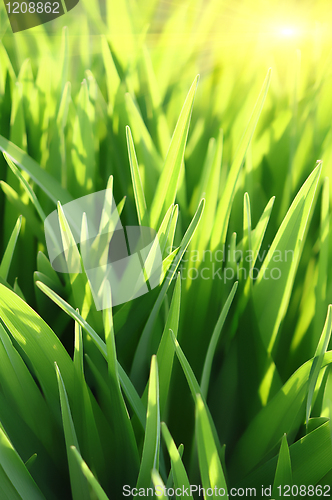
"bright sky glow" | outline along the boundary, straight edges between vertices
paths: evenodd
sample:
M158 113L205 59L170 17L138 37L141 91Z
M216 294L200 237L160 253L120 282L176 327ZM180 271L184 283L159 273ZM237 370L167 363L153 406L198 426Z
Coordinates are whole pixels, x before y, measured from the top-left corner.
M295 35L296 33L296 29L292 27L285 26L285 27L280 28L279 32L280 34L281 35L285 37L291 37Z

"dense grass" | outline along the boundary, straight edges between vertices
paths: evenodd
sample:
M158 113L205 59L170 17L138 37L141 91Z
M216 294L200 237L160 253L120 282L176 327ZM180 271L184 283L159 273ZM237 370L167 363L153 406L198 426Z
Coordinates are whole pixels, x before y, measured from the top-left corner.
M330 225L331 120L332 100L328 26L324 23L329 5L294 7L294 19L302 21L302 31L294 38L283 38L277 23L283 11L271 2L260 11L249 2L219 6L219 2L166 3L125 1L99 3L85 0L68 15L42 27L11 35L1 11L0 81L1 217L0 305L0 499L121 498L124 484L147 489L151 484L172 487L200 484L205 488L255 487L260 498L262 485L272 486L272 498L278 498L278 485L324 485L332 483L332 430L330 418L332 394L331 307L332 294ZM48 259L42 222L57 205L63 230L71 239L61 207L70 200L111 187L124 225L148 225L157 230L163 257L164 277L159 287L129 303L97 312L85 274L56 274ZM310 29L312 19L322 20L321 29ZM308 22L302 20L307 8Z

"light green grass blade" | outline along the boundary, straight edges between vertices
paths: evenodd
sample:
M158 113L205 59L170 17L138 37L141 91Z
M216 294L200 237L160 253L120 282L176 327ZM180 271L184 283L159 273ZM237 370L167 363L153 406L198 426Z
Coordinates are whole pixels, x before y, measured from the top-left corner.
M6 139L2 136L0 136L0 150L8 155L16 165L17 165L23 170L28 173L31 178L47 195L55 204L59 200L63 204L72 201L71 195L51 176L38 165L38 163L29 156L21 149L11 142Z
M320 338L315 354L309 376L308 389L308 393L306 411L306 425L308 425L312 404L313 397L318 378L326 351L328 347L331 336L332 326L332 305L329 305L326 319L323 331Z
M172 339L175 349L175 351L182 368L194 400L196 400L196 395L199 394L201 398L205 405L207 414L209 419L209 424L212 430L215 442L218 449L218 453L220 458L222 455L222 450L219 441L218 434L215 427L213 420L207 405L203 394L193 371L180 346L172 331L170 329L170 335Z
M149 382L148 403L147 411L146 430L144 440L142 456L139 474L136 487L139 488L146 488L150 487L151 481L151 473L152 469L159 469L160 435L160 421L159 398L159 390L158 367L156 356L153 356L151 362L151 366Z
M303 239L321 170L321 165L318 165L301 188L284 219L265 258L253 290L253 300L262 339L267 351L271 352L275 343L280 324L284 316L288 306L291 292L303 245ZM279 274L274 272L271 280L271 271L274 267L280 270Z
M0 181L1 188L5 195L7 199L26 220L30 231L37 237L39 241L43 241L44 237L44 233L41 227L40 221L36 217L33 209L29 206L22 202L21 197L13 188L4 181Z
M137 477L139 468L139 456L135 439L129 416L123 403L119 405L119 397L110 383L109 380L98 366L87 354L86 356L87 362L96 383L99 403L107 421L110 427L111 434L112 450L111 466L114 471L114 479L113 483L117 491L125 484L133 484Z
M169 250L173 249L175 233L177 226L179 212L179 208L178 205L175 205L172 212L172 215L170 223L169 230L167 238L166 250L166 252L168 248Z
M106 37L103 36L101 41L102 53L103 61L106 72L106 78L108 98L108 110L109 114L113 114L114 105L117 91L119 87L120 83L120 78L114 63L108 43Z
M244 195L243 214L243 252L242 256L241 267L245 267L246 271L248 277L249 275L249 281L252 281L250 272L252 267L252 254L251 231L251 215L250 200L247 191ZM244 295L246 296L248 295L246 286L244 290Z
M40 391L27 367L19 354L1 323L0 324L0 370L2 385L2 389L8 400L12 402L17 412L40 440L48 451L52 449L55 456L59 457L58 453L57 444L54 439L55 427L55 422Z
M229 173L222 197L219 203L217 210L214 227L211 238L210 248L214 251L219 245L223 246L226 240L227 231L235 190L241 167L243 163L247 149L251 140L263 107L270 81L271 74L271 70L269 70L251 117L240 143Z
M112 418L116 432L117 439L113 446L118 445L118 462L122 461L122 468L124 472L128 468L131 476L135 476L136 471L135 466L138 472L139 460L137 446L134 433L120 387L120 381L119 376L114 333L112 307L104 309L103 316L105 336L107 351L108 373L109 377L108 382L111 406L111 412ZM105 304L111 304L111 290L108 281L105 290Z
M0 454L1 476L5 476L6 476L17 496L5 496L2 498L14 498L18 498L24 500L45 500L45 498L34 481L23 462L13 447L10 441L6 435L2 426L0 423ZM5 486L6 478L1 477L1 487L7 488ZM12 495L13 492L9 494Z
M55 366L58 383L60 398L62 419L66 445L69 468L70 478L73 500L85 499L88 500L90 497L86 481L83 479L81 469L72 455L70 448L74 445L78 450L79 448L78 442L67 395L64 383L59 368L55 362Z
M143 119L137 104L131 94L126 93L125 98L126 110L128 115L130 126L140 162L142 162L145 167L146 176L154 172L160 172L162 168L162 159L159 154Z
M26 302L26 299L18 283L18 280L16 276L13 288L14 292L23 300Z
M10 124L10 138L12 142L16 144L25 151L27 150L27 138L23 102L23 93L22 84L18 81L16 81L13 91L12 96L12 102Z
M214 439L213 432L211 428L208 414L204 403L200 394L197 394L196 399L196 435L198 454L200 472L202 483L204 489L212 488L213 492L212 498L215 499L220 497L219 490L227 497L227 487L221 463L218 455L218 451ZM218 492L217 494L215 488L217 488Z
M171 435L165 423L162 421L161 426L162 434L165 441L170 458L171 462L171 466L172 474L174 481L174 487L180 489L184 488L185 491L190 492L190 483L184 466L179 452ZM187 493L186 497L193 499L192 495Z
M173 486L174 484L173 476L172 471L172 469L171 468L167 479L166 487L169 488ZM184 445L182 444L180 444L178 448L178 452L180 456L181 460L182 460L184 449Z
M3 154L8 164L12 171L21 183L25 191L29 197L31 201L35 207L43 223L46 217L46 216L34 192L31 187L27 181L16 166L11 160L8 155L4 152Z
M175 212L174 207L175 206L171 205L166 213L164 218L157 232L157 236L162 256L164 256L166 251L167 255L168 254L168 250L167 243L168 239L170 236L170 232L174 223Z
M255 228L251 232L251 240L253 256L252 266L255 266L266 230L267 226L269 222L275 198L276 197L272 197L266 206Z
M181 290L181 278L179 273L178 275L173 294L170 308L168 313L166 322L157 352L157 357L159 377L159 391L160 415L163 417L168 397L174 357L174 350L173 343L169 335L170 329L174 334L177 337L180 310ZM146 404L148 391L148 383L141 400Z
M156 492L158 496L161 500L168 500L168 496L165 494L166 488L164 483L159 473L156 469L152 469L151 476L154 487Z
M44 253L40 251L37 255L37 268L39 272L45 275L53 282L56 287L60 289L62 288L62 284L57 273L53 268L49 260Z
M96 405L85 379L84 370L84 353L82 328L75 320L75 338L73 363L77 376L75 380L75 388L74 399L72 407L73 411L73 416L77 426L81 426L80 432L83 437L83 442L87 451L87 457L91 465L97 470L103 470L106 457L102 445L94 412Z
M141 425L143 429L145 429L146 423L146 412L141 400L135 388L130 379L120 364L118 364L119 376L122 388L125 394Z
M19 233L21 228L22 216L20 216L17 221L7 246L0 265L0 277L6 281L8 276L9 270L16 244Z
M163 110L162 101L152 63L150 54L147 48L143 45L142 64L143 72L145 76L147 89L146 98L152 110L153 116L152 120L155 127L157 140L159 145L159 149L163 158L166 157L169 144L170 144L171 138L167 121Z
M293 486L292 470L289 449L286 434L283 436L279 453L277 466L273 485L272 496L276 498L279 496L279 490L276 488L279 486Z
M91 487L96 496L96 499L101 500L109 500L109 499L95 477L94 476L89 468L82 458L79 452L75 446L71 446L70 451L75 460Z
M106 345L94 330L82 317L82 316L65 301L45 284L41 282L36 282L36 285L54 302L65 312L82 326L83 329L88 333L100 352L107 361L107 350ZM118 365L120 383L131 405L138 417L143 427L145 427L145 414L144 407L132 383L120 365Z
M201 200L198 208L181 242L180 246L168 275L162 286L161 290L150 314L143 331L135 353L131 373L132 378L138 378L144 364L145 356L149 339L158 313L165 296L170 283L185 252L199 223L204 207L204 200Z
M212 364L215 352L221 332L223 326L229 310L236 292L238 286L238 282L236 281L233 286L225 303L223 307L215 327L213 331L205 359L203 369L200 387L203 395L206 399L207 395L210 381L210 376L211 372Z
M289 447L290 459L292 467L293 485L315 485L323 479L331 470L332 453L329 426L329 421L314 430L297 441ZM277 463L278 457L276 456L259 467L253 473L246 477L243 484L241 483L244 487L260 484L273 484Z
M329 240L328 238L330 230L329 217L330 219L329 186L329 179L327 176L323 182L321 209L320 240L320 245L318 267L318 276L315 291L316 299L314 321L314 331L312 340L313 348L316 347L325 318L327 303L327 282L329 258Z
M171 377L173 364L174 352L173 344L168 332L171 329L175 337L177 337L180 311L181 291L181 276L178 274L173 294L171 305L161 340L158 348L157 355L159 374L160 398L160 414L163 415L167 402Z
M138 165L136 154L131 132L129 127L126 127L126 132L128 152L130 164L131 175L134 192L136 206L138 219L140 225L144 225L147 224L146 203L140 175Z
M36 281L36 284L44 293L64 311L71 317L79 323L85 331L89 334L103 356L107 359L107 350L106 345L99 336L94 330L84 319L81 315L57 294L46 285L44 283Z
M73 194L78 196L92 192L95 181L95 163L94 140L92 125L90 121L89 114L90 100L86 80L83 80L78 98L77 111L77 115L74 123L73 136L73 146L71 149L71 157L74 179L68 178L76 183L71 188Z
M30 470L30 469L35 462L37 458L38 457L36 453L34 453L25 463L26 468L29 470Z
M71 272L71 269L80 270L82 271L83 263L75 240L67 220L60 202L58 202L57 207L59 224L62 242L62 247L64 250L64 255L66 262L73 294L75 305L81 312L82 317L86 319L91 309L93 302L92 294L89 286L87 280L85 273L81 272ZM82 228L84 228L84 220L86 223L86 217L83 217L82 224ZM86 241L86 239L81 237L81 241Z
M278 392L256 416L250 423L247 429L238 442L231 460L230 467L230 471L235 474L235 471L240 469L243 477L258 464L265 454L274 449L277 444L285 432L289 435L297 431L305 416L305 404L308 388L308 379L312 364L312 360L309 360L298 369L295 372ZM332 351L328 351L324 356L321 366L323 368L332 363ZM256 436L260 436L259 441Z
M174 203L178 186L181 167L183 160L185 147L187 139L194 99L198 83L198 75L194 81L190 89L182 109L171 141L163 169L160 177L158 183L151 208L151 216L150 221L152 227L156 227L160 221L164 205L167 207Z
M220 129L216 142L215 153L213 159L210 173L206 187L204 196L206 199L206 206L202 220L201 229L197 249L200 253L207 247L212 233L215 222L216 209L218 200L221 165L223 148L223 133Z
M3 322L20 347L29 359L34 371L43 391L45 398L55 415L59 413L58 404L58 390L55 372L54 371L54 362L56 361L61 371L68 393L72 395L74 371L72 362L67 352L57 337L51 329L33 309L32 309L13 292L12 292L0 284L0 317Z

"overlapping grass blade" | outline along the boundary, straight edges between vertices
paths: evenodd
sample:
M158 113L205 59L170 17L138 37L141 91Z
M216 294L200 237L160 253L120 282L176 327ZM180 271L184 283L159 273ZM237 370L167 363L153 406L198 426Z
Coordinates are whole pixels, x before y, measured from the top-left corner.
M11 263L17 240L20 230L22 217L20 216L17 221L3 256L0 265L0 277L6 281L7 279Z
M212 498L217 498L220 496L220 492L226 496L227 494L227 487L224 474L220 460L216 444L214 440L213 430L211 429L209 416L206 410L206 407L200 394L197 394L196 399L196 436L200 471L203 487L207 491L210 487L213 491Z
M153 356L151 362L151 366L149 382L148 403L147 411L146 428L144 440L142 456L139 474L136 486L138 488L146 488L150 487L151 481L151 470L159 468L160 438L160 419L159 396L159 387L158 366L156 356Z
M71 485L73 500L81 499L86 500L90 499L90 497L86 481L83 478L81 469L72 455L70 448L74 446L79 450L78 442L67 395L66 389L59 369L55 362L55 366L58 383L60 398L62 419L66 445L69 468Z
M294 200L279 229L265 258L253 290L253 298L260 331L264 344L270 353L275 343L280 324L285 314L289 300L299 260L303 246L303 238L321 170L321 165L318 165L304 184ZM273 266L279 269L278 279L271 277ZM268 299L273 288L273 300Z
M278 486L288 486L292 487L293 483L291 462L288 444L286 434L285 434L282 439L279 453L277 466L273 485L272 496L277 497L279 494Z
M202 395L206 398L207 396L213 359L221 332L223 326L234 297L238 286L238 282L236 281L233 286L227 299L223 307L215 327L213 331L205 359L203 369L200 387L201 387Z
M183 489L187 492L190 491L190 483L184 466L179 452L171 435L168 429L166 424L162 421L161 426L162 433L167 447L171 462L171 466L172 474L174 482L174 487L177 488ZM192 495L187 493L188 498L193 499Z
M305 416L305 401L308 389L308 379L312 364L312 359L304 364L295 372L278 392L257 415L252 421L238 442L231 460L230 467L230 472L236 476L236 472L241 466L241 471L243 476L255 467L265 455L274 448L285 432L289 435L293 435L298 429ZM324 356L321 365L321 369L332 363L332 352L328 351ZM256 439L259 434L260 440Z
M79 452L75 446L72 446L70 449L71 453L79 467L82 472L90 485L98 500L109 500L109 497L107 496L95 477L94 476L89 468L82 458Z
M138 379L143 365L148 342L150 337L153 326L170 283L185 252L198 225L202 215L204 207L204 200L202 200L199 205L197 210L186 232L183 237L179 247L179 250L176 255L173 262L172 267L162 286L161 290L150 314L141 336L139 343L136 350L131 372L132 376Z
M198 75L194 81L190 89L180 115L174 132L172 138L162 172L158 182L151 209L151 215L150 220L152 228L158 226L161 218L164 205L167 207L174 203L177 190L182 162L183 162L184 152L188 134L193 104L194 99L198 82ZM167 189L164 188L166 184Z
M34 481L23 462L13 447L6 434L1 424L0 425L0 457L1 473L0 487L3 497L4 498L28 500L45 500L45 498Z
M313 397L319 374L326 351L331 337L332 325L332 305L329 305L326 319L323 331L321 337L317 346L315 354L309 376L308 387L308 393L306 411L306 425L308 425L312 404Z

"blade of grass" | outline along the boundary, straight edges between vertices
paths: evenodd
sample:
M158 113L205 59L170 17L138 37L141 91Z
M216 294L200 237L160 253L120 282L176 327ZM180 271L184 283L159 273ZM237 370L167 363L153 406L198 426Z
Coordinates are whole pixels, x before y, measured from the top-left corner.
M9 271L12 258L21 226L22 216L20 216L17 221L7 246L0 265L0 277L6 281L8 276Z
M203 487L206 491L210 487L213 491L212 498L217 499L220 495L221 490L226 497L227 494L227 487L221 463L219 457L218 452L211 427L208 413L207 413L205 404L202 399L201 394L196 394L196 434L198 454L200 473L202 481ZM215 492L217 488L218 493Z
M225 303L223 307L215 327L213 331L212 335L206 355L204 363L201 381L200 385L202 394L205 398L207 397L208 389L210 381L210 377L213 359L221 332L223 326L229 310L236 292L238 286L238 282L236 281L233 286Z
M256 103L251 117L240 143L229 173L222 197L219 203L217 210L214 227L211 238L210 248L213 251L219 246L223 247L226 240L227 229L234 196L235 190L241 167L243 163L247 149L251 140L264 104L270 81L271 73L271 68L268 73L259 96Z
M148 402L146 426L146 430L144 440L142 456L139 474L136 486L138 488L146 488L150 487L151 481L151 470L159 468L160 436L160 421L159 398L159 390L158 367L156 356L152 356L149 383Z

